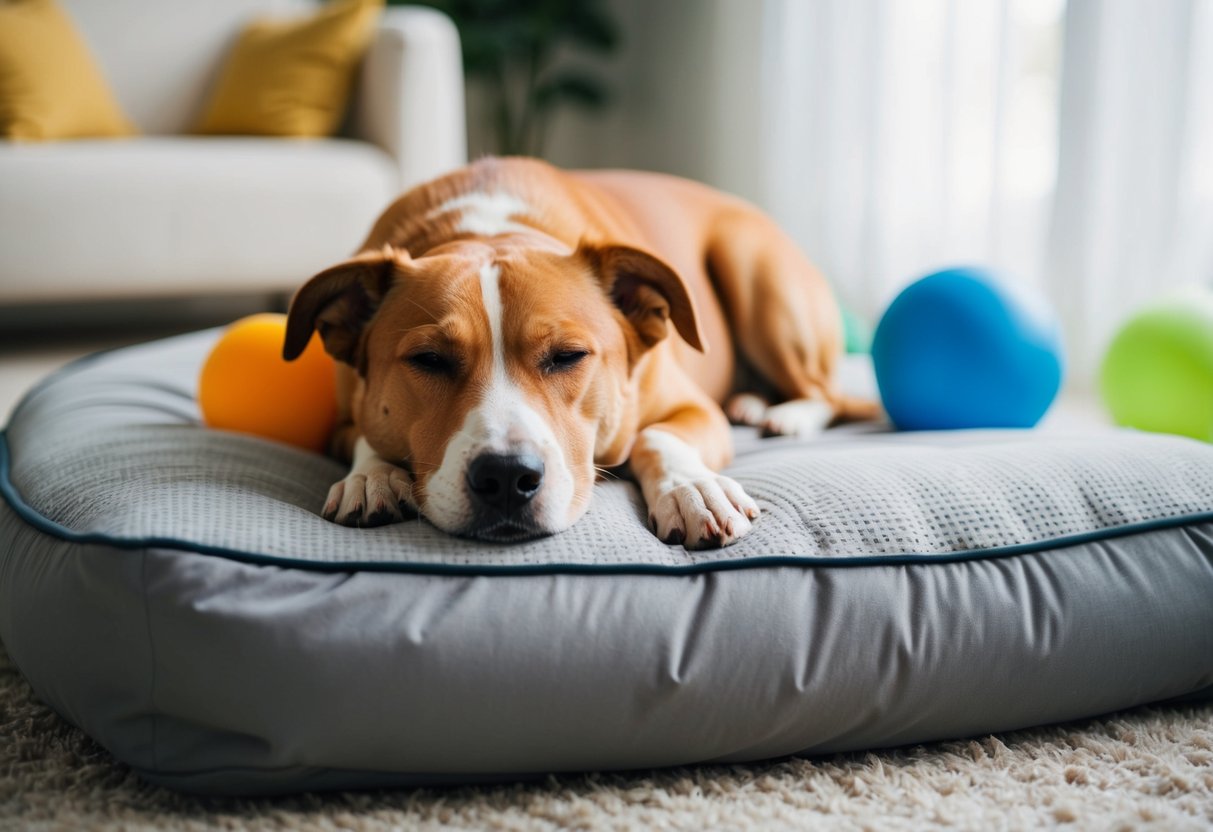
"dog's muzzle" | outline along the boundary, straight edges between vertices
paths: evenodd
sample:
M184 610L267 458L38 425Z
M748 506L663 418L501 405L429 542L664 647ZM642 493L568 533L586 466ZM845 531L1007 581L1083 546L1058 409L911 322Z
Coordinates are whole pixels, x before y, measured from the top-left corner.
M467 468L466 486L473 509L473 520L466 532L469 536L491 541L517 541L545 533L535 523L533 501L543 487L544 462L538 455L530 452L508 453L485 452L474 458Z

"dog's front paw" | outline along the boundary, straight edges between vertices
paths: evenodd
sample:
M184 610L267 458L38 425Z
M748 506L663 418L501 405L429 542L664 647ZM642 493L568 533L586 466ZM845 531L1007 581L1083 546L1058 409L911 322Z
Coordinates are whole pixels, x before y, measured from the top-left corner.
M412 512L411 479L403 469L386 462L382 462L357 469L332 486L321 513L325 519L347 526L370 527L399 522Z
M718 548L732 544L749 532L760 511L754 500L731 478L706 471L703 476L671 482L660 491L650 511L650 523L657 536L665 543L681 543L688 549Z

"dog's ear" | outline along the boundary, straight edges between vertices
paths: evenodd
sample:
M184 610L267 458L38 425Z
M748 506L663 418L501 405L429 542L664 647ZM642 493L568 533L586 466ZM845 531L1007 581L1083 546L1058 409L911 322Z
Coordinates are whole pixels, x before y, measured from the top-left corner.
M668 322L672 322L681 337L696 350L706 351L693 300L683 279L668 265L656 257L636 248L618 245L602 245L581 240L574 256L588 263L611 299L629 321L645 348L651 347L668 335Z
M360 253L351 259L324 270L309 280L296 294L290 306L282 355L286 361L294 360L304 351L314 331L318 331L326 351L334 358L357 368L361 362L361 346L364 330L395 280L397 265L408 261L408 254L404 250L387 246L379 250Z

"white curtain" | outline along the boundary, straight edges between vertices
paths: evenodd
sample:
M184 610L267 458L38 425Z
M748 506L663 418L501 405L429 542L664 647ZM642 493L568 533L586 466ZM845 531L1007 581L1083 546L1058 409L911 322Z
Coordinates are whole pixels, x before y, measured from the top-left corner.
M901 286L929 271L952 264L985 263L1048 295L1062 316L1070 351L1073 384L1087 386L1111 330L1132 308L1176 283L1213 282L1213 0L913 0L762 0L761 181L755 195L819 262L848 304L874 319Z
M1076 345L1079 367L1091 370L1100 350L1129 311L1168 290L1187 283L1213 284L1213 4L1207 0L1071 0L1067 12L1060 112L1060 150L1047 273L1071 341Z

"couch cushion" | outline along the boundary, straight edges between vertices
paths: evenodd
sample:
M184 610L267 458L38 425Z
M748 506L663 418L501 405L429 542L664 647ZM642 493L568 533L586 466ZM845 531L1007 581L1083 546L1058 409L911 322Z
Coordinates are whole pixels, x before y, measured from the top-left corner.
M205 134L323 137L334 133L345 110L355 69L365 53L382 7L382 0L345 0L326 4L315 12L300 16L260 18L244 28L235 46L230 50L201 122L193 132Z
M68 17L55 2L37 2L11 3L0 6L0 135L9 139L32 140L129 135L133 129L119 109L87 46Z
M142 133L157 134L185 133L198 119L208 90L213 86L224 58L243 28L251 19L266 14L288 13L314 6L309 0L157 0L60 0L97 58L127 115L134 121Z
M5 245L0 248L0 300L43 300L113 295L107 284L120 284L124 293L171 294L178 292L288 290L357 247L378 215L398 191L398 175L392 159L373 145L348 140L286 141L277 139L160 137L148 139L0 146L0 227L5 228Z

